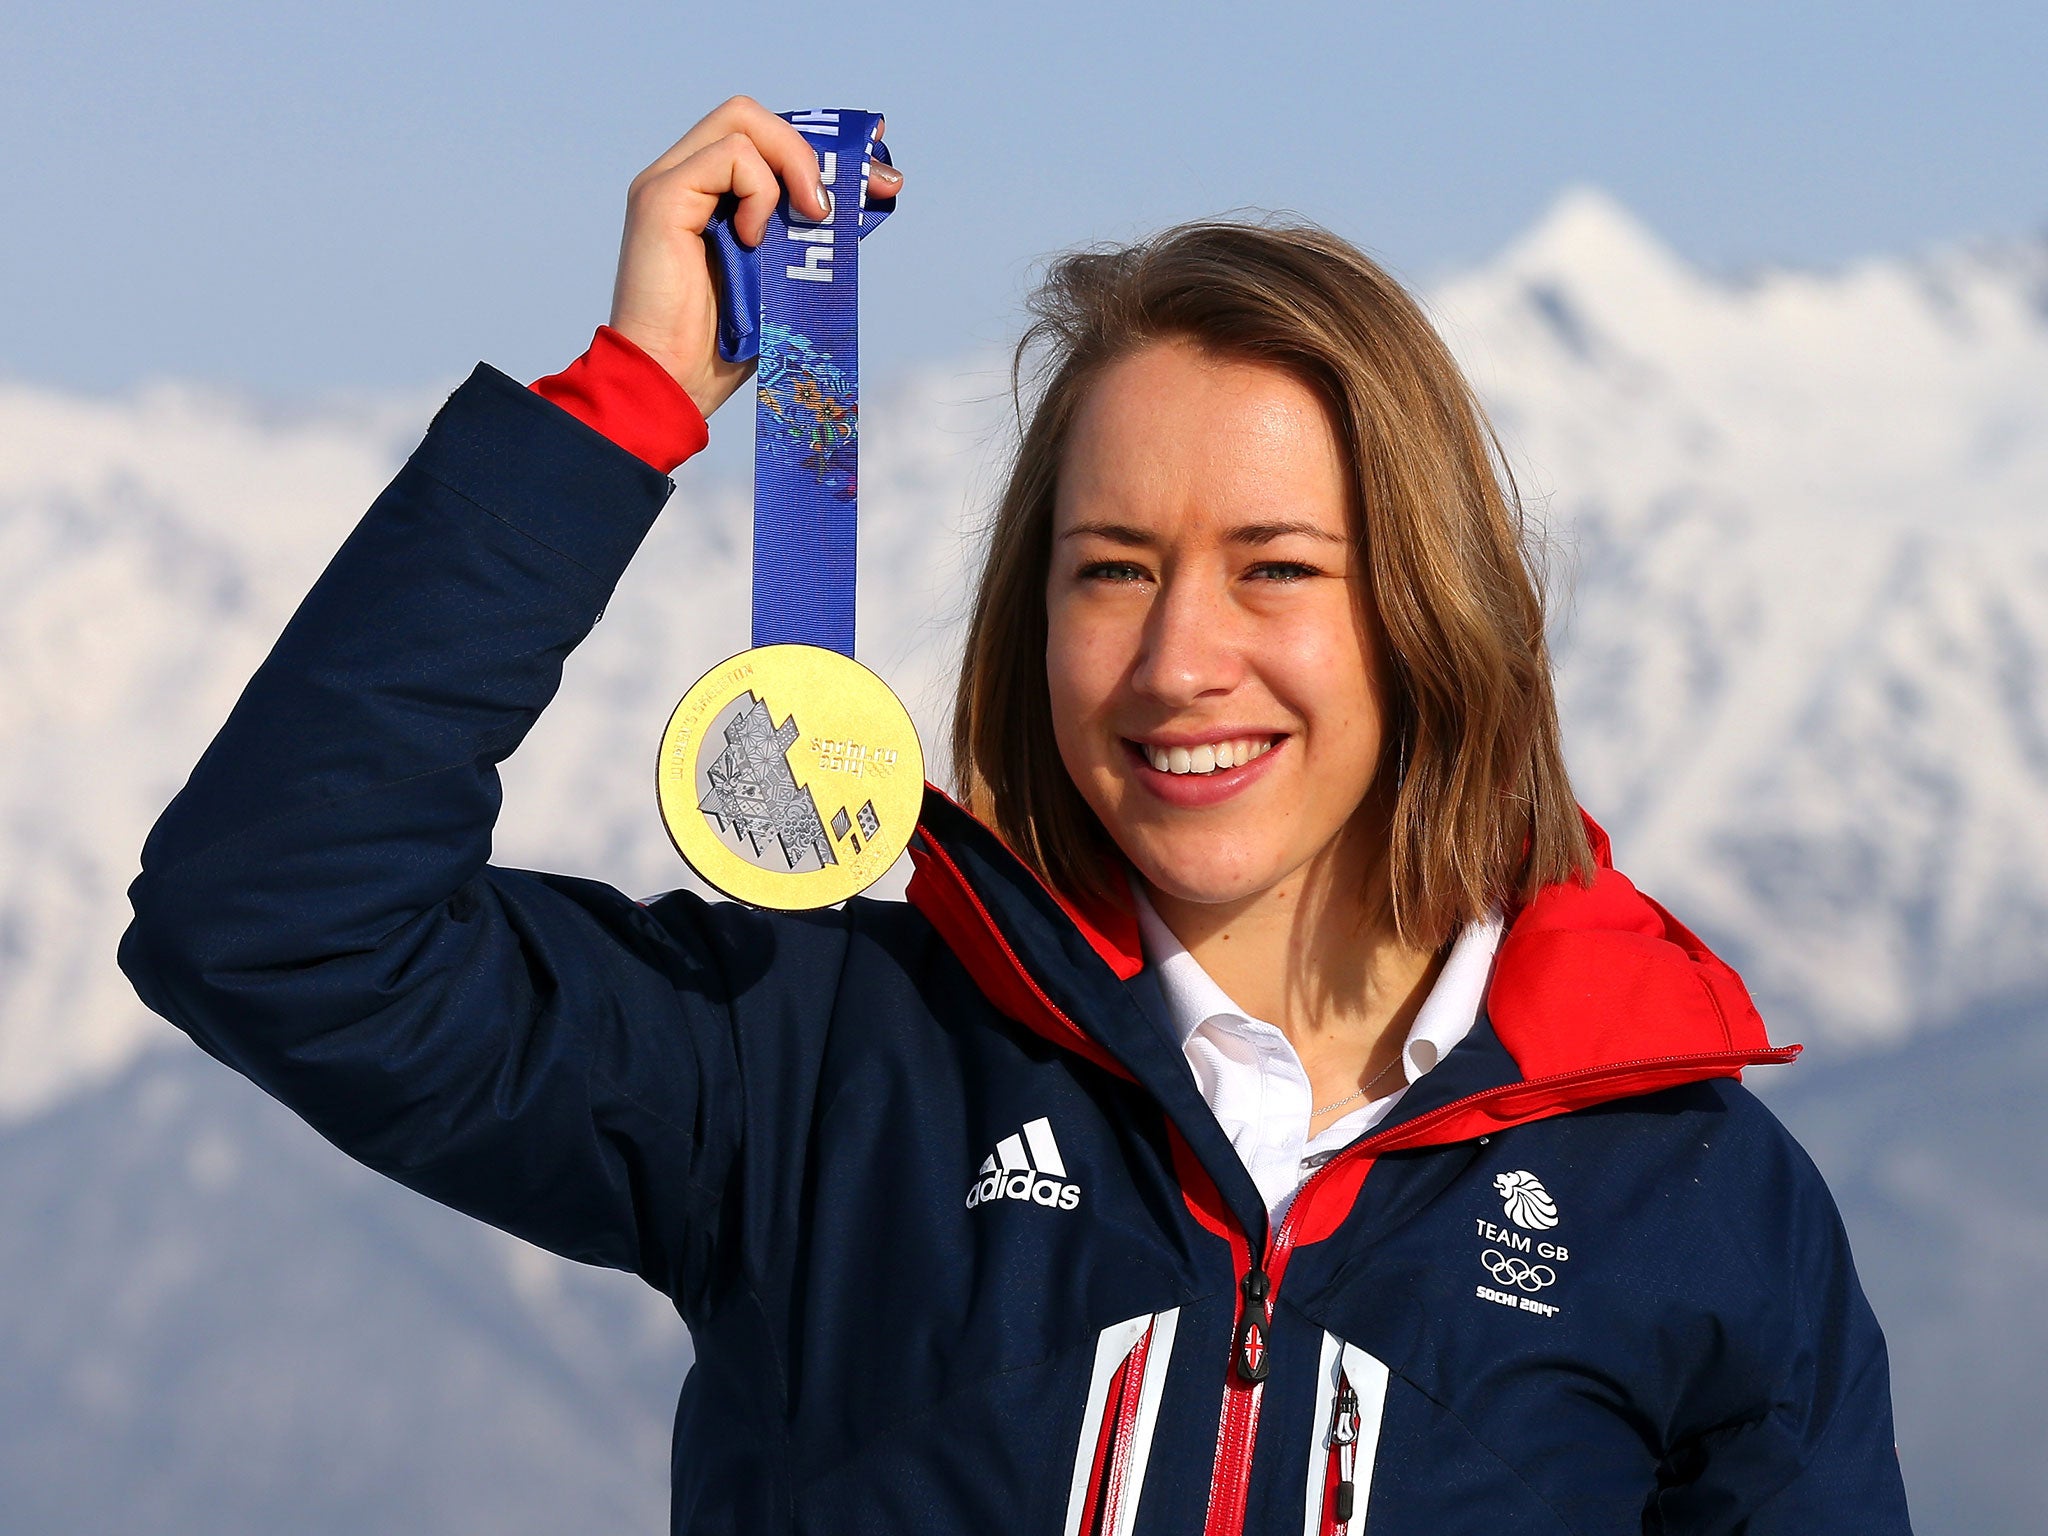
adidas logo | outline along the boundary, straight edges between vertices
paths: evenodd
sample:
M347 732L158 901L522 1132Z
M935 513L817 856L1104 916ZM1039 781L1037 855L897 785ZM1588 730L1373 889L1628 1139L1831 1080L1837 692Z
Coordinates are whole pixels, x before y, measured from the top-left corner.
M1082 1192L1077 1184L1067 1181L1066 1170L1048 1119L1038 1118L1023 1125L1020 1133L1004 1137L983 1164L965 1199L969 1209L993 1200L1024 1200L1042 1206L1064 1210L1076 1209Z

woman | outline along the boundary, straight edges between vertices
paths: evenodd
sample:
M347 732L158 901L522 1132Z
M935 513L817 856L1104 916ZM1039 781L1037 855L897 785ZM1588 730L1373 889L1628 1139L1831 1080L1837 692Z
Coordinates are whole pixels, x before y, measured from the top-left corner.
M320 580L146 848L121 962L147 1001L358 1157L424 1192L572 1257L634 1270L676 1299L698 1351L677 1415L673 1529L694 1532L1300 1532L1905 1530L1883 1350L1819 1175L1735 1079L1742 1065L1778 1060L1736 976L1609 866L1604 839L1573 805L1558 745L1539 607L1467 388L1410 299L1353 249L1320 232L1203 225L1057 267L1039 304L1046 379L999 510L962 673L953 746L970 813L928 793L909 901L782 917L673 894L642 906L597 883L488 865L499 762L545 705L714 410L744 379L712 346L716 298L697 237L725 195L751 243L782 187L805 214L825 211L809 149L789 126L742 98L719 108L634 183L611 322L577 366L528 390L480 366Z

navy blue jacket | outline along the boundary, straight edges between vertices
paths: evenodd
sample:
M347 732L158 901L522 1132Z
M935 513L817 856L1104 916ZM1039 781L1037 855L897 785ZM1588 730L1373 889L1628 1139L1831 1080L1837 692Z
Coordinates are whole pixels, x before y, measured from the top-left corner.
M673 894L642 905L600 883L489 863L499 778L669 493L669 481L517 382L480 366L333 560L146 845L120 961L145 1001L360 1159L428 1195L572 1258L634 1271L675 1299L697 1347L676 1420L673 1530L694 1533L1283 1533L1732 1532L1905 1532L1883 1344L1817 1171L1735 1075L1774 1052L1735 975L1617 873L1545 891L1512 918L1479 1024L1375 1131L1314 1174L1277 1229L1193 1082L1141 963L1128 915L1063 902L964 811L928 792L911 900L783 916Z

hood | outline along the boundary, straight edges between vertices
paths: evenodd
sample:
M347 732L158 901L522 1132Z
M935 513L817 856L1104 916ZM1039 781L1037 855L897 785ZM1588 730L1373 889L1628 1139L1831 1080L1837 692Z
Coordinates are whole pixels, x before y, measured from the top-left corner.
M1795 1058L1800 1047L1774 1047L1740 977L1672 916L1613 867L1609 839L1590 817L1584 818L1598 867L1592 885L1548 885L1511 917L1485 998L1486 1016L1519 1077L1412 1115L1367 1139L1376 1151L1455 1141L1612 1099ZM1085 1003L1135 976L1144 966L1134 912L1107 901L1077 901L1050 889L982 824L940 791L927 785L923 818L910 848L916 870L907 893L998 1009L1027 1027L1124 1078L1145 1079L1142 1052L1120 1049L1115 1020L1105 1031Z

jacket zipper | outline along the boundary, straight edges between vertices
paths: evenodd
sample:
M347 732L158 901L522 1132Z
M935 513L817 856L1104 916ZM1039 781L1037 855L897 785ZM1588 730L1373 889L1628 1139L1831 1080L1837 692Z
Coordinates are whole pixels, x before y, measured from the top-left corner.
M1270 1231L1263 1256L1250 1258L1249 1233L1244 1241L1246 1271L1238 1286L1231 1363L1227 1371L1204 1536L1242 1536L1263 1386L1270 1371L1269 1342L1272 1308L1293 1249L1300 1217L1313 1203L1316 1192L1341 1167L1421 1128L1450 1118L1463 1109L1503 1090L1491 1089L1472 1094L1347 1147L1311 1175L1298 1190L1277 1230ZM1510 1085L1517 1090L1537 1089L1572 1081L1593 1081L1658 1066L1693 1067L1709 1064L1745 1065L1787 1055L1784 1051L1742 1052L1737 1051L1659 1057L1609 1064L1596 1070L1559 1073Z
M1329 1457L1337 1474L1324 1525L1325 1536L1339 1536L1348 1529L1354 1513L1356 1500L1355 1461L1360 1425L1360 1401L1348 1378L1340 1370L1339 1381L1332 1407L1332 1425ZM1325 1482L1330 1481L1326 1470Z
M1231 1363L1227 1370L1204 1536L1241 1536L1263 1387L1270 1371L1269 1338L1272 1304L1292 1250L1295 1218L1311 1188L1321 1180L1329 1168L1343 1160L1340 1155L1306 1181L1276 1232L1270 1230L1262 1257L1250 1258L1249 1235L1246 1239L1246 1270L1237 1291Z

